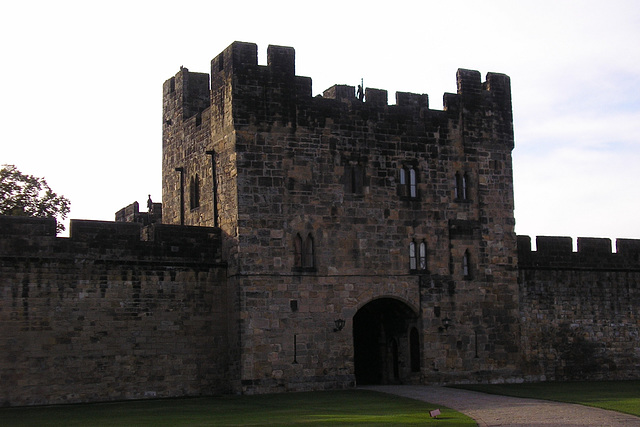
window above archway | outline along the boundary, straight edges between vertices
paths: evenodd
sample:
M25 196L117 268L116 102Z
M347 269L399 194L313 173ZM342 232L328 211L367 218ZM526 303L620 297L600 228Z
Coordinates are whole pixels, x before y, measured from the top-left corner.
M315 245L312 233L308 233L304 239L299 232L294 236L294 263L293 267L294 271L303 272L314 272L316 267L315 252Z

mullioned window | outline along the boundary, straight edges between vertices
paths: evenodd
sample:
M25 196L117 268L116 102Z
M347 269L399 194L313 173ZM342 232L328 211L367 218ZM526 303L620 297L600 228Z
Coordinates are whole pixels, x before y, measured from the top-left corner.
M409 198L414 199L418 197L417 184L417 170L411 165L402 167L399 171L399 192L400 196Z
M422 241L418 243L414 240L412 240L409 245L409 262L411 271L427 271L427 253L426 242Z

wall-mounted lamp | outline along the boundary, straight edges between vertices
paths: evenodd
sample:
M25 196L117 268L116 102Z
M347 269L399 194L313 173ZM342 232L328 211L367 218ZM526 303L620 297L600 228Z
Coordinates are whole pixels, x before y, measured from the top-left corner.
M344 328L345 324L346 323L344 319L337 319L333 322L335 323L335 327L333 331L336 332L340 331Z
M446 317L442 319L442 324L444 325L438 328L438 329L440 332L448 330L448 329L451 325L452 319Z

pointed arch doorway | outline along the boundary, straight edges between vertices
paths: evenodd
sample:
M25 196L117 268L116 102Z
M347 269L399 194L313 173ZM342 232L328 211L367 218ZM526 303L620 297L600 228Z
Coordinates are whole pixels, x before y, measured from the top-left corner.
M354 356L356 381L357 385L376 384L389 384L406 383L420 365L420 353L414 349L420 345L414 341L418 338L416 333L417 329L418 316L411 307L401 301L391 298L379 298L366 304L358 310L353 319Z

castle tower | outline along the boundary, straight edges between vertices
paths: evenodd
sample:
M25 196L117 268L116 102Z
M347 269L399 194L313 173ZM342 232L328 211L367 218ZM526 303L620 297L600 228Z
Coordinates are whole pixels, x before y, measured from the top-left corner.
M388 105L386 90L367 88L364 102L356 98L353 86L337 85L325 91L323 97L312 97L310 78L295 75L295 51L290 47L269 46L267 66L257 65L257 45L235 42L211 61L210 89L206 76L183 69L164 84L163 181L163 223L221 227L229 278L236 291L236 322L232 322L233 388L246 393L345 387L365 383L424 383L515 376L519 352L518 305L511 152L514 147L509 77L489 72L484 83L478 71L458 70L456 94L444 94L444 110L430 110L427 94L396 93L396 105Z

